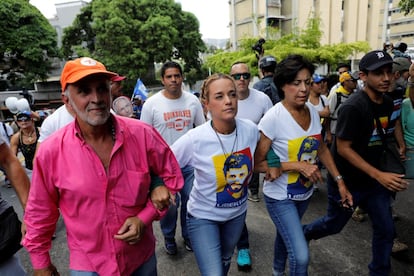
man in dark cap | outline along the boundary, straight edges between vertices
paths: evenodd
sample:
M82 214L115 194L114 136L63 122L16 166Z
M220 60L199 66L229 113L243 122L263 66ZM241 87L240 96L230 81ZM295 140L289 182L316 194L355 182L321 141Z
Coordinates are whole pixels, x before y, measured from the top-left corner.
M268 95L271 100L273 104L273 105L280 101L280 100L277 89L273 81L274 72L277 64L275 57L268 55L270 56L265 56L260 59L259 64L259 68L263 77L262 79L254 84L253 87L254 88Z
M373 231L372 246L372 259L368 267L371 275L390 275L391 265L390 259L395 231L390 205L392 194L407 189L408 182L401 177L405 175L379 170L379 163L380 157L383 151L383 146L378 132L380 128L385 131L385 135L389 135L388 129L393 107L392 99L385 95L388 91L393 80L392 66L393 60L389 54L383 51L373 51L368 53L361 59L359 67L360 71L359 75L365 86L360 92L353 94L341 108L339 114L335 140L331 150L339 171L344 175L334 178L328 175L328 196L329 200L328 213L310 224L304 226L304 232L307 240L317 239L340 232L351 217L353 208L344 207L339 204L340 196L336 181L343 178L353 197L351 205L363 207L371 219ZM376 121L381 121L381 127L377 128Z

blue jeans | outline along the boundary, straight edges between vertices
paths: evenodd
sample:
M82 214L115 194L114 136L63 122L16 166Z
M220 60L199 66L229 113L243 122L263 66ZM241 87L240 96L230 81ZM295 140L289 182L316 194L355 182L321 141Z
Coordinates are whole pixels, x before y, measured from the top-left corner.
M245 221L246 213L230 220L221 222L204 219L199 219L188 213L187 216L187 225L191 243L198 265L201 275L211 275L220 276L227 275L230 267L232 255L243 228Z
M157 276L157 263L155 253L154 255L131 274L131 276ZM99 274L95 272L84 271L74 270L70 269L70 276L99 276Z
M264 195L267 209L270 216L277 229L276 238L274 246L274 253L273 270L274 275L283 275L285 268L287 258L289 258L289 267L290 275L307 275L307 271L309 260L309 252L307 242L303 233L301 219L309 204L310 199L302 201L296 201L288 199L284 200L277 200Z
M249 235L246 223L245 223L239 240L237 244L237 248L238 250L245 249L249 249Z
M355 191L351 191L353 198L354 206L360 206L369 216L371 220L373 229L372 248L372 259L369 265L370 275L389 275L391 267L390 262L391 251L395 234L395 229L390 206L391 196L392 193L378 183L372 184L369 189ZM307 240L317 239L334 234L339 233L346 224L353 213L343 209L338 205L340 195L335 181L329 175L328 180L328 205L327 214L323 217L318 219L310 224L304 226L304 232Z
M10 258L6 261L0 264L0 275L8 275L19 276L23 276L27 275L26 272L22 266L18 254L16 253L15 255Z
M245 249L249 249L249 236L248 232L247 225L245 224L241 235L239 240L237 244L237 248L238 250ZM253 175L248 187L252 195L253 194L258 194L259 191L260 173L253 173Z
M166 215L160 222L161 229L163 234L164 238L169 239L174 239L175 237L178 213L178 209L180 205L180 198L181 200L181 208L180 213L182 236L184 239L188 239L188 233L186 220L187 210L187 203L193 185L194 177L194 170L191 166L187 166L181 169L184 180L184 185L180 193L176 195L176 205L171 204L168 211Z

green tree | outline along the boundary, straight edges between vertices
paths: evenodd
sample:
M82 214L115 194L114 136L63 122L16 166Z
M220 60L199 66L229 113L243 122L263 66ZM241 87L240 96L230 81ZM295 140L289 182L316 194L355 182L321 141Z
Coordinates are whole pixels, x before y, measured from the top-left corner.
M148 81L154 76L154 62L163 62L175 58L183 62L184 66L184 72L201 72L201 62L198 54L206 50L199 31L199 22L193 14L181 10L181 5L176 3L172 0L93 0L76 19L73 26L64 30L63 46L64 52L68 57L74 52L77 56L88 55L102 61L109 69L132 78L140 77Z
M322 34L319 27L320 20L316 18L310 18L308 22L307 28L303 30L297 30L289 34L283 36L279 39L266 41L263 46L266 55L271 55L275 56L277 60L281 60L290 54L300 54L304 56L314 63L321 64L335 65L340 61L347 60L350 56L359 52L365 52L369 50L369 44L366 42L343 43L332 45L325 45L321 46L320 42ZM240 51L230 52L219 51L214 55L207 58L204 66L211 69L212 72L218 72L229 73L231 64L238 61L247 63L251 69L252 74L258 75L258 61L251 47L257 42L257 38L246 38L241 41Z
M414 0L400 0L399 4L398 4L401 9L402 12L404 12L404 15L407 15L413 11L414 7Z
M57 36L55 31L45 17L41 14L39 10L30 4L28 0L0 0L0 18L3 20L0 28L0 52L1 56L0 63L0 69L3 74L7 74L10 78L24 76L21 85L26 86L35 81L40 79L45 80L51 68L51 58L59 56L59 51L57 47ZM10 81L13 81L18 82L17 78Z

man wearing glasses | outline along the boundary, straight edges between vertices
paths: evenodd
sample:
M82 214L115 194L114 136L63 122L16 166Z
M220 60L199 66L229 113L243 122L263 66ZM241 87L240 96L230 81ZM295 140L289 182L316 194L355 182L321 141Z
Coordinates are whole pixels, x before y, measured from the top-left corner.
M272 102L266 94L258 90L249 87L251 76L249 68L246 63L236 62L231 67L230 73L236 84L236 90L238 98L238 110L237 117L250 120L256 124L258 124L263 115L273 106ZM248 232L246 224L237 245L238 251L238 255L237 262L239 270L248 271L251 269L251 260L249 248ZM259 192L259 173L254 173L249 185L249 195L248 199L255 202L259 202L258 190Z

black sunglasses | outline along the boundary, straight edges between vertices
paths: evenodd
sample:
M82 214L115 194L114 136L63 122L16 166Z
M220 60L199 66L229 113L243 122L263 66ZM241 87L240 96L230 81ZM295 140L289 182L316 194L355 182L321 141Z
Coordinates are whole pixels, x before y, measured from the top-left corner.
M250 79L251 75L250 73L238 73L230 75L236 80L240 80L242 76L244 80Z
M17 121L23 122L28 121L31 119L27 117L19 117L21 118L17 118Z

